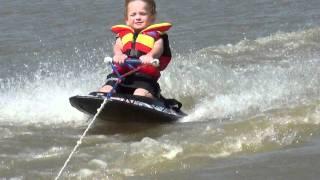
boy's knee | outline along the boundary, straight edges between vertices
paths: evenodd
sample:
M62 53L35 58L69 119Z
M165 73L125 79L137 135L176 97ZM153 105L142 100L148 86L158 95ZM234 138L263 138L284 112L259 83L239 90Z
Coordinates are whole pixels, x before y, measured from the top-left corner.
M98 90L101 92L108 93L112 90L112 86L108 85L106 85L102 87Z
M142 88L139 88L134 91L134 95L141 96L143 96L153 98L153 95L148 91Z

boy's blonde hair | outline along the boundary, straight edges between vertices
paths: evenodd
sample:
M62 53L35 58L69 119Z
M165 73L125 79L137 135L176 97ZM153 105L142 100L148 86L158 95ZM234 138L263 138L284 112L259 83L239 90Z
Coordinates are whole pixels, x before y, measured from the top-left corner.
M139 0L145 2L147 5L149 9L152 16L155 16L157 12L156 11L156 5L155 0ZM125 18L127 18L128 6L129 3L135 1L139 1L137 0L125 0L125 9L124 14Z

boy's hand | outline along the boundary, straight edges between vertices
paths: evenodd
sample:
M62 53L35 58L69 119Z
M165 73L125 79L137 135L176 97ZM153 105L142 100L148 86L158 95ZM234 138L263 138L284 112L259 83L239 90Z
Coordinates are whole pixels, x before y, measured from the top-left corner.
M142 64L151 64L153 62L154 58L150 55L144 55L140 56L139 60L140 59Z
M126 56L128 55L122 54L116 54L115 56L114 54L113 61L114 62L118 64L123 64L128 57Z

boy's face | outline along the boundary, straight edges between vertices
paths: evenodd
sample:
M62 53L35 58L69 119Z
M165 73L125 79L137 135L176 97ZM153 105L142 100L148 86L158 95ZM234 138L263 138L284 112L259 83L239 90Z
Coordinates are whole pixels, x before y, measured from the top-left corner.
M147 4L145 2L141 1L137 0L139 1L133 1L128 4L126 22L126 24L134 29L134 30L139 31L147 27L153 23L155 19L153 15L151 13L149 9Z

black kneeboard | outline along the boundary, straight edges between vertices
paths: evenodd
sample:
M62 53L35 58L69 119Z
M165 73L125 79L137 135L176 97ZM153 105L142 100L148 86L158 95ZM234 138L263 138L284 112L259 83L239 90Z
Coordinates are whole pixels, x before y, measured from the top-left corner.
M113 94L111 97L107 98L106 94L97 92L93 92L88 95L82 96L78 95L76 96L70 97L70 104L74 107L80 111L93 116L97 113L97 110L101 105L106 98L107 101L100 113L99 112L98 118L102 120L108 121L119 122L146 122L155 123L153 122L164 123L173 122L187 115L180 110L182 104L173 99L167 99L163 98L155 99L145 97L126 94Z

